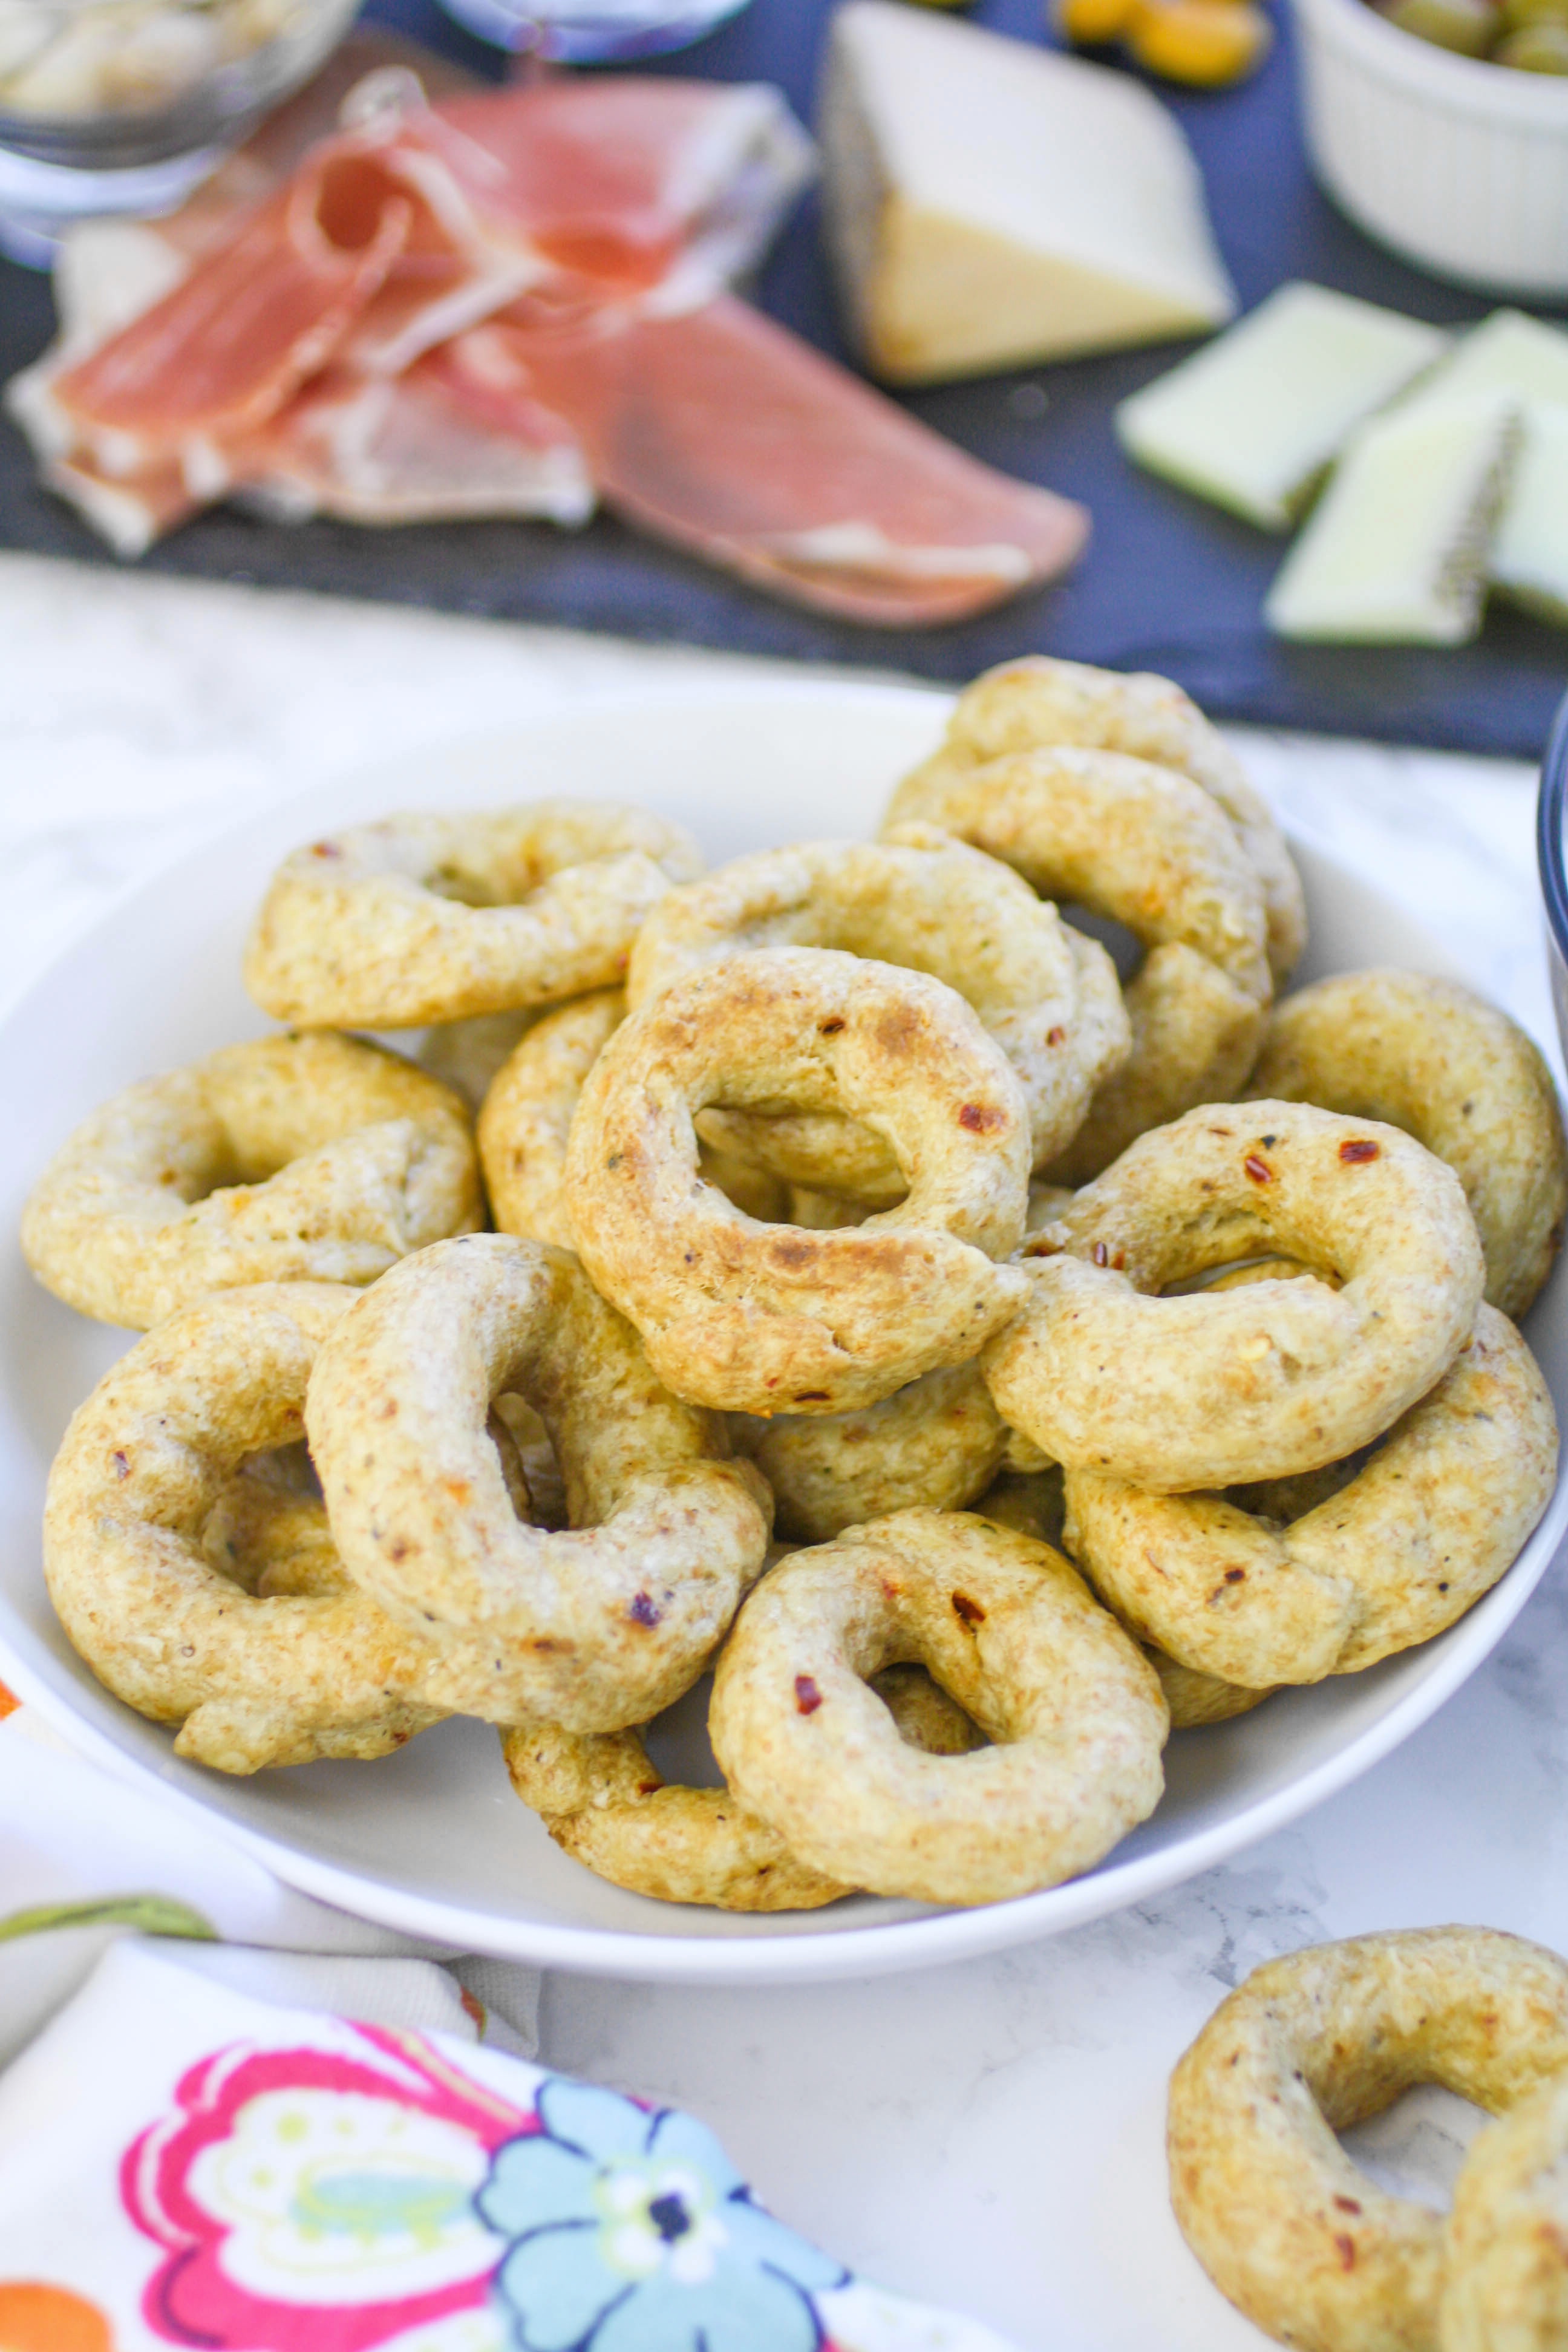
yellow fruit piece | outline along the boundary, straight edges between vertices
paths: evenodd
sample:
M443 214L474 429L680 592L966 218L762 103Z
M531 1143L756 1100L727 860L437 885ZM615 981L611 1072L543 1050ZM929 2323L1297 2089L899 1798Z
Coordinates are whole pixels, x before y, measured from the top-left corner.
M1124 36L1133 56L1144 68L1167 79L1199 87L1215 87L1236 82L1255 70L1268 52L1273 30L1262 11L1248 0L1136 0Z
M1123 34L1136 0L1053 0L1051 14L1055 27L1065 39L1077 45L1100 46L1112 41Z

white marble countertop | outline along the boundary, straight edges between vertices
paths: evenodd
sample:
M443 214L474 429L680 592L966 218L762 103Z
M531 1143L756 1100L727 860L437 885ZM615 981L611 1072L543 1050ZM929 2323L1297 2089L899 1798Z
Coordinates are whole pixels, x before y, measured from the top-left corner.
M1568 1951L1568 1581L1553 1570L1489 1664L1405 1748L1294 1828L1156 1902L1042 1945L942 1971L805 1990L687 1990L552 1978L545 1988L542 2054L551 2064L692 2107L711 2122L773 2209L873 2277L985 2319L1029 2352L1239 2352L1264 2340L1218 2298L1182 2244L1166 2204L1162 2142L1163 2087L1172 2063L1226 1989L1258 1959L1328 1936L1457 1919L1510 1927ZM0 557L0 1001L123 886L260 801L363 760L527 717L543 699L685 675L766 673L764 664L95 571ZM1469 970L1544 1037L1549 1019L1531 859L1532 778L1523 767L1301 739L1238 738L1254 773L1292 823L1447 932ZM1439 2197L1471 2118L1454 2100L1422 2093L1356 2142L1388 2178Z

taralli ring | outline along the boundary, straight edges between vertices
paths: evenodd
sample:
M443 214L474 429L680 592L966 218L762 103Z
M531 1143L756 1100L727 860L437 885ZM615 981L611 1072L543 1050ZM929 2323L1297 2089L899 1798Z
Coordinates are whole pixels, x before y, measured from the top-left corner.
M568 1163L573 1232L593 1282L640 1329L656 1371L677 1393L721 1410L833 1412L875 1402L933 1368L971 1360L1027 1292L1028 1276L1003 1260L1022 1238L1030 1149L1026 1112L1013 1069L963 1001L930 976L830 950L784 949L742 955L679 982L618 1030L589 1074L573 1126ZM823 1231L757 1223L700 1179L693 1118L712 1101L748 1110L797 1108L864 1118L890 1147L910 1189L903 1202L854 1228Z
M1536 1046L1507 1015L1460 984L1400 971L1374 970L1327 979L1278 1004L1248 1090L1261 1097L1313 1103L1339 1113L1375 1118L1405 1129L1455 1170L1465 1190L1486 1253L1488 1301L1516 1320L1525 1313L1550 1271L1568 1210L1568 1150L1551 1073Z
M1239 1506L1247 1495L1151 1495L1091 1471L1068 1471L1066 1548L1121 1621L1191 1668L1248 1686L1306 1683L1362 1669L1446 1630L1507 1571L1544 1510L1554 1487L1558 1434L1550 1394L1530 1351L1507 1318L1483 1305L1470 1339L1439 1383L1405 1415L1344 1486L1285 1526Z
M764 1557L772 1514L764 1486L751 1465L731 1461L722 1423L677 1402L654 1379L633 1330L597 1296L570 1256L536 1244L492 1234L437 1245L380 1282L333 1334L311 1378L307 1411L310 1444L337 1543L349 1573L388 1611L430 1633L458 1635L450 1682L437 1685L452 1707L503 1723L542 1717L578 1731L606 1731L648 1721L698 1679ZM570 1530L543 1530L519 1518L489 1424L492 1404L515 1392L543 1418L564 1478ZM476 1673L472 1634L488 1635L492 1654Z
M641 1734L633 1730L591 1737L564 1732L553 1726L524 1726L502 1734L503 1755L515 1790L542 1817L553 1841L575 1859L613 1884L660 1899L752 1913L809 1909L837 1899L853 1890L795 1860L777 1833L725 1790L667 1784L650 1761ZM889 1668L875 1685L904 1738L927 1753L963 1754L983 1738L957 1706L918 1668Z
M275 875L253 927L245 955L244 982L256 1002L275 1017L304 1026L389 1028L447 1022L563 999L621 981L636 932L665 890L701 871L701 857L688 835L661 818L619 804L561 800L465 814L407 814L326 836L294 852Z
M34 1274L69 1306L104 1321L143 1329L215 1290L281 1280L371 1284L401 1257L438 1239L474 1229L483 1218L471 1129L462 1101L438 1081L370 1044L330 1034L271 1037L226 1047L183 1069L138 1083L103 1106L70 1135L36 1185L23 1214L22 1247Z
M1568 2203L1563 2188L1568 2168L1568 2070L1553 2075L1472 2140L1458 2180L1445 2233L1445 2283L1438 2313L1438 2346L1446 2352L1556 2352L1568 2339Z
M931 820L1012 866L1045 898L1074 902L1127 927L1147 953L1125 996L1132 1037L1130 1055L1097 1091L1082 1126L1048 1171L1067 1184L1095 1175L1139 1133L1202 1102L1226 1099L1242 1085L1258 1052L1271 990L1261 887L1222 811L1184 775L1117 752L1068 748L1020 752L962 772L931 809Z
M945 786L960 772L1014 752L1068 745L1117 751L1184 773L1223 808L1262 885L1268 911L1269 959L1277 979L1286 977L1306 942L1305 911L1300 884L1279 827L1224 739L1180 688L1153 673L1120 673L1037 655L994 667L975 680L957 700L943 749L900 787L894 810L910 817L931 817Z
M1037 1286L1031 1304L987 1353L986 1374L1001 1414L1055 1459L1162 1494L1226 1486L1339 1462L1382 1433L1440 1380L1473 1328L1485 1276L1480 1245L1457 1176L1401 1130L1299 1105L1271 1102L1205 1108L1140 1139L1030 1246L1060 1250L1032 1261ZM1159 1294L1205 1267L1276 1252L1339 1280L1269 1280L1180 1297Z
M1260 1967L1221 2006L1177 2066L1169 2091L1168 2147L1173 2202L1184 2235L1221 2292L1268 2335L1308 2352L1435 2352L1444 2286L1444 2221L1436 2211L1382 2191L1352 2160L1334 2135L1381 2112L1414 2085L1433 2082L1494 2113L1506 2112L1568 2065L1568 1964L1538 1946L1485 1928L1445 1927L1373 1936L1302 1951ZM1460 2352L1470 2338L1443 2335L1444 2352Z
M1028 1105L1035 1161L1043 1164L1067 1145L1081 1124L1095 1087L1126 1058L1131 1040L1113 964L1102 947L1075 932L1010 868L929 825L905 825L880 843L816 842L739 858L663 898L637 937L628 972L627 1001L635 1011L683 975L747 950L787 945L836 950L929 972L963 995L1013 1064ZM819 1166L795 1152L788 1173L828 1192L853 1192L866 1174L829 1129ZM728 1133L767 1163L767 1123L731 1111ZM898 1198L903 1187L886 1150L876 1192Z
M870 1891L963 1905L999 1900L1061 1882L1090 1867L1159 1801L1167 1715L1152 1669L1058 1552L967 1514L911 1511L849 1531L832 1545L794 1554L768 1575L742 1612L718 1665L710 1719L712 1746L733 1792L772 1823L799 1859ZM923 1758L910 1748L867 1683L886 1665L920 1662L994 1744L963 1757Z
M45 1570L51 1599L74 1645L105 1685L145 1717L181 1727L175 1752L231 1774L327 1757L374 1758L389 1752L444 1713L426 1687L431 1645L352 1586L321 1536L319 1517L304 1503L309 1574L300 1578L296 1547L270 1537L274 1573L252 1586L232 1529L210 1526L247 1458L299 1444L307 1381L320 1346L356 1298L347 1288L298 1282L231 1292L184 1310L132 1347L76 1413L50 1475L45 1521Z
M780 1535L809 1543L827 1542L848 1526L915 1507L961 1509L986 1489L1007 1454L1010 1433L994 1408L978 1365L973 1362L929 1373L880 1402L854 1412L826 1416L780 1414L769 1420L733 1415L731 1425L736 1447L757 1464L774 1493Z

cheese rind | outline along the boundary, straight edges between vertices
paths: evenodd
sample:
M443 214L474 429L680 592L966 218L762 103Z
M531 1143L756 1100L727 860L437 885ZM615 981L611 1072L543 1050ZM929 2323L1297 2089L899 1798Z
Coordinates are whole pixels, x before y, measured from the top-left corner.
M1264 614L1270 628L1285 637L1345 643L1458 644L1474 635L1479 626L1488 560L1519 439L1517 409L1507 398L1483 394L1393 412L1363 428L1349 446L1268 596Z
M1120 404L1114 416L1118 436L1126 451L1147 468L1269 530L1289 529L1320 477L1359 425L1442 355L1450 339L1440 330L1349 296L1305 282L1283 285L1227 333Z
M1549 621L1568 626L1568 404L1532 402L1524 405L1519 457L1489 560L1489 578L1503 593Z
M1126 75L944 17L921 16L898 0L846 0L834 20L819 117L829 241L852 329L869 366L889 381L926 382L1199 332L1233 317L1236 298L1209 233L1199 172L1175 121L1153 95Z

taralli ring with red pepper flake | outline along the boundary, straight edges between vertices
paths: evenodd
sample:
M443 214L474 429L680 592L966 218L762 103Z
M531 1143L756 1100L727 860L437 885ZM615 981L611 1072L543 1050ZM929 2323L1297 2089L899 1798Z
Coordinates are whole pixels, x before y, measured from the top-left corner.
M1138 1134L1202 1102L1226 1099L1240 1087L1256 1058L1271 991L1261 887L1224 814L1203 791L1182 774L1117 752L1068 747L1016 753L962 772L930 810L931 820L1012 866L1045 898L1077 903L1126 926L1148 952L1126 995L1132 1045L1124 1064L1098 1088L1082 1126L1050 1163L1048 1172L1068 1184L1085 1181L1109 1163Z
M1473 1328L1485 1276L1480 1246L1457 1176L1401 1130L1293 1103L1205 1107L1140 1139L1031 1245L1061 1253L1032 1260L1034 1298L986 1356L986 1374L1001 1414L1055 1459L1162 1494L1222 1487L1340 1462L1384 1433L1441 1378ZM1277 1252L1340 1281L1290 1279L1161 1297L1167 1286L1212 1266Z
M514 1790L541 1816L556 1844L598 1875L635 1892L662 1899L750 1913L807 1910L838 1899L853 1890L795 1859L776 1832L722 1789L667 1784L650 1761L641 1734L633 1730L591 1737L564 1732L553 1726L531 1725L502 1733L503 1755ZM892 1668L878 1679L877 1689L905 1740L928 1753L960 1755L983 1743L983 1737L957 1706L918 1668Z
M634 1011L688 972L751 949L788 945L836 950L931 973L963 996L1014 1065L1028 1105L1036 1163L1049 1160L1079 1130L1095 1087L1127 1057L1131 1038L1113 964L1103 948L1072 930L1011 868L930 825L897 827L882 843L815 842L741 857L666 897L647 921L634 948L627 977L627 1002ZM853 1145L847 1159L842 1122L829 1122L816 1159L798 1139L783 1173L829 1192L896 1200L905 1188L885 1145L871 1183ZM724 1139L770 1166L767 1120L733 1111L724 1115Z
M51 1599L71 1641L100 1682L153 1721L181 1725L175 1752L231 1774L327 1757L374 1758L388 1752L446 1713L426 1684L433 1649L418 1632L385 1614L347 1580L307 1502L296 1504L307 1525L303 1545L268 1540L271 1570L262 1576L234 1538L233 1517L214 1527L247 1458L299 1444L308 1377L321 1344L357 1299L352 1289L300 1282L229 1292L186 1309L142 1339L109 1373L75 1415L50 1474L45 1520L45 1571Z
M1558 1434L1550 1394L1531 1353L1509 1319L1483 1305L1471 1339L1436 1387L1410 1409L1342 1486L1286 1526L1247 1508L1245 1486L1234 1494L1153 1495L1082 1468L1068 1471L1066 1548L1122 1622L1191 1668L1247 1686L1307 1683L1359 1670L1445 1631L1506 1572L1545 1509L1555 1483Z
M1221 2292L1268 2334L1305 2352L1436 2352L1445 2279L1443 2218L1433 2210L1382 2191L1352 2161L1334 2135L1381 2112L1414 2085L1433 2082L1494 2113L1507 2112L1568 2065L1568 1964L1540 1946L1480 1928L1441 1927L1372 1936L1301 1951L1258 1969L1221 2006L1177 2066L1169 2091L1168 2147L1173 2205L1186 2240ZM1505 2338L1445 2335L1444 2352L1500 2348Z
M1089 1868L1159 1801L1167 1714L1152 1668L1057 1551L968 1514L911 1511L848 1531L832 1545L794 1554L769 1573L741 1613L718 1664L709 1722L714 1751L735 1795L773 1824L799 1860L870 1891L964 1905L998 1900L1058 1884ZM886 1665L920 1662L994 1744L961 1757L922 1757L907 1744L868 1682Z
M454 1709L509 1724L541 1717L579 1731L609 1731L648 1721L699 1677L765 1555L772 1504L752 1465L731 1460L724 1424L661 1390L631 1328L600 1298L566 1253L491 1234L437 1245L384 1277L332 1334L312 1375L307 1408L310 1440L336 1540L349 1574L390 1612L454 1643L451 1674L433 1685ZM548 1531L520 1519L489 1423L492 1405L520 1394L543 1419L564 1479L571 1529ZM488 1635L491 1653L476 1670L474 1634Z
M1439 2308L1439 2352L1557 2352L1568 2339L1568 2070L1555 2074L1472 2140L1458 2181L1445 2232L1445 2284Z
M256 1002L275 1017L304 1026L391 1028L443 1023L564 999L621 980L637 929L668 887L701 872L702 860L689 835L665 820L621 804L561 800L463 814L412 814L343 831L294 851L273 878L247 943L244 982Z
M194 1300L223 1289L280 1280L370 1284L409 1251L479 1225L483 1214L470 1124L464 1105L447 1087L393 1055L360 1041L330 1034L268 1037L224 1048L190 1066L132 1086L100 1108L68 1138L35 1186L23 1214L22 1246L31 1269L50 1290L83 1313L119 1325L147 1328Z
M1458 983L1401 971L1373 970L1325 980L1278 1004L1248 1090L1261 1097L1304 1101L1354 1117L1374 1118L1406 1130L1455 1170L1465 1190L1487 1256L1489 1301L1516 1320L1525 1313L1550 1271L1568 1210L1568 1149L1551 1072L1534 1044L1504 1013Z
M722 1410L835 1412L875 1402L932 1369L972 1360L1027 1293L1028 1276L1004 1260L1022 1238L1030 1149L1026 1112L1014 1071L967 1004L931 976L831 950L787 948L740 955L678 982L619 1028L589 1074L573 1125L567 1171L573 1228L584 1263L597 1287L639 1328L655 1370L678 1394ZM855 1227L824 1231L757 1223L699 1178L694 1115L714 1101L740 1108L837 1112L866 1120L891 1148L910 1190L901 1204Z
M1268 914L1269 959L1277 980L1288 975L1305 944L1306 922L1300 882L1277 822L1223 738L1180 687L1156 674L1115 672L1047 656L1030 656L983 673L959 698L942 750L900 787L895 807L910 817L931 817L946 785L963 772L1014 752L1068 745L1121 752L1180 772L1205 790L1224 810L1263 887Z

